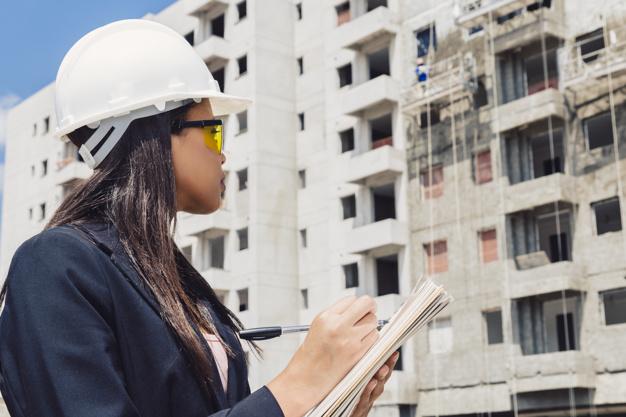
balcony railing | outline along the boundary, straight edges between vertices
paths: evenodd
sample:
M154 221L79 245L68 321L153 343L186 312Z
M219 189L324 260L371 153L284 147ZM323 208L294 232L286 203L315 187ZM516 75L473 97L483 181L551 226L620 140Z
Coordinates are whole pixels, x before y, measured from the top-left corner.
M227 62L230 57L231 46L229 42L220 36L212 35L197 44L195 48L198 54L206 63L213 62L220 62L222 66Z
M552 116L565 120L567 115L567 111L563 95L560 91L553 88L547 88L533 94L522 97L508 102L500 106L497 111L498 118L492 118L493 130L501 133L510 130L542 120ZM495 113L496 109L491 111Z
M210 11L217 8L225 10L228 6L229 2L228 0L184 0L184 9L187 15L198 16L202 14Z
M488 24L490 17L495 20L504 17L517 10L525 8L537 2L537 0L458 0L455 7L458 15L456 20L457 24L468 29L478 26Z
M55 178L56 185L60 185L67 184L75 180L80 180L89 178L93 172L91 168L88 167L86 163L79 162L75 156L71 156L57 161L56 166L57 170Z
M511 271L509 279L509 297L513 299L564 291L576 291L583 292L587 291L587 281L585 275L585 269L580 263L569 261L550 263L547 254L543 251L530 254L516 256L516 263L523 262L529 263L535 262L535 268L519 270L516 269ZM535 259L531 259L534 255Z
M516 394L528 392L547 391L559 389L582 388L594 388L596 384L596 377L593 357L587 353L572 350L524 356L518 356L514 358L514 365L516 382L515 389Z
M356 155L349 159L347 174L345 181L357 184L372 186L381 185L394 180L397 176L401 175L406 164L405 155L404 151L390 146L374 146L372 150Z
M512 213L531 209L559 201L574 203L578 202L577 182L576 178L570 175L562 173L556 173L517 183L506 188L504 202L506 213Z
M359 17L344 22L334 29L334 37L337 41L338 45L343 48L358 49L369 42L380 39L382 37L389 37L394 35L398 30L398 26L396 17L394 13L386 7L377 7L377 8Z
M341 93L341 109L344 114L353 115L358 115L365 110L385 103L389 103L393 104L398 102L400 98L400 87L397 81L388 75L381 75L373 79L364 82L346 91Z
M373 256L382 256L397 252L408 243L408 227L405 223L401 222L396 219L386 219L358 227L350 231L348 235L348 252L358 254L364 254L368 253Z
M619 27L600 32L596 35L562 48L559 52L559 61L562 89L584 90L599 79L605 77L610 73L614 75L626 73L626 27ZM596 45L601 46L597 49Z

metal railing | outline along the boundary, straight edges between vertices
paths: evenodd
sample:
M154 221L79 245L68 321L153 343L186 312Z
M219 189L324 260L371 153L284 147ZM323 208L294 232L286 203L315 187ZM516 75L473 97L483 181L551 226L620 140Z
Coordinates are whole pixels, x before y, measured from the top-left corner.
M559 52L559 63L562 83L563 87L570 87L580 82L603 77L610 72L614 73L626 70L626 27L621 26L611 29L604 28L599 34L579 41L564 47Z
M538 2L537 0L457 0L454 11L458 22L463 26L472 26L485 23L491 14L494 18L504 16L515 11L526 7Z

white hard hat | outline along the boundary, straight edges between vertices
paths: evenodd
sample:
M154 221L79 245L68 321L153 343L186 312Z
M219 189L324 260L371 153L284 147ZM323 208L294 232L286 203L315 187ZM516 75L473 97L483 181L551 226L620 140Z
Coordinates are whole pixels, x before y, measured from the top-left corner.
M220 92L219 86L203 61L183 36L166 26L152 21L137 19L129 19L111 23L94 30L75 43L65 56L59 68L55 82L56 137L61 137L85 125L97 129L79 151L90 167L95 168L106 156L118 141L132 120L171 110L190 102L208 98L215 116L220 116L245 110L252 101L247 98L232 96ZM104 139L104 143L92 154L93 149Z

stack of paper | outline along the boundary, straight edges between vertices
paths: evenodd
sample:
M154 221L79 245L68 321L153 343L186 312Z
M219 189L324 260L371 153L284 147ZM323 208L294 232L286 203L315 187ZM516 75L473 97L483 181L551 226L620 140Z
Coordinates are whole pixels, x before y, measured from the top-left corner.
M421 279L415 286L402 305L380 332L380 337L366 353L330 393L316 406L307 413L305 417L349 417L358 403L361 395L367 384L390 356L396 350L436 315L453 299L443 288L429 279Z

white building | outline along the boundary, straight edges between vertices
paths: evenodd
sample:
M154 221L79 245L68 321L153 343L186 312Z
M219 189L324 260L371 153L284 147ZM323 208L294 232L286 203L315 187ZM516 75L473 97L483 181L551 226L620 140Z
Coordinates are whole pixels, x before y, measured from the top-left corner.
M616 178L610 152L604 135L585 150L589 123L580 123L609 108L607 102L586 104L596 93L605 95L605 54L615 66L626 59L622 33L598 16L626 13L610 2L586 3L581 0L557 0L540 5L530 0L467 1L395 0L179 0L158 14L145 16L174 28L194 45L226 93L252 97L254 103L247 112L229 117L226 124L227 188L224 209L207 216L180 214L177 242L230 308L249 326L309 323L317 313L345 294L367 293L377 298L379 319L391 316L421 272L435 275L458 299L440 319L402 348L401 358L372 414L384 416L523 415L618 413L626 402L626 365L620 351L626 336L623 319L624 234L615 225ZM52 84L19 104L9 114L0 270L4 278L13 253L22 241L39 232L70 186L91 174L71 145L53 139L53 89ZM263 342L265 361L253 361L249 382L254 391L283 369L304 336L291 335ZM556 327L544 326L545 340L541 348L530 348L535 341L525 330L521 311L530 309L531 298L543 306L547 323L558 319L558 303L564 301L564 319L576 332L562 337ZM549 228L542 206L565 202L567 248L554 260ZM573 152L546 159L546 149L530 147L517 132L531 132L548 119L553 123L549 140ZM624 80L615 72L613 105L622 106ZM607 49L592 69L578 54ZM622 146L626 121L617 117L614 130ZM598 47L596 32L600 26L608 48ZM416 63L428 74L422 83L416 80ZM581 107L577 116L567 119L568 104ZM540 55L530 51L541 38L546 42ZM603 214L614 220L607 226L596 222ZM538 238L524 234L532 222ZM605 226L610 232L588 243ZM525 61L524 68L506 63ZM597 163L600 169L579 170ZM529 160L540 163L529 171ZM493 75L502 70L504 82Z
M356 293L386 294L379 297L379 317L390 315L402 302L399 293L410 289L406 247L408 240L404 139L399 103L403 76L407 75L401 32L405 5L398 1L304 1L272 0L254 1L180 0L157 14L144 17L169 25L192 43L226 93L252 97L254 104L246 113L231 116L226 123L227 189L224 209L207 216L180 215L177 242L229 306L248 327L260 325L309 323L315 314L345 294ZM73 146L51 138L51 128L54 124L53 83L16 106L9 114L0 270L5 278L11 256L22 241L39 232L73 183L91 175L89 168L77 159ZM291 335L263 342L265 361L253 363L250 378L252 390L267 382L283 369L304 336ZM413 373L397 370L380 404L391 404L397 415L398 403L416 404ZM410 355L403 351L403 368L411 367Z

